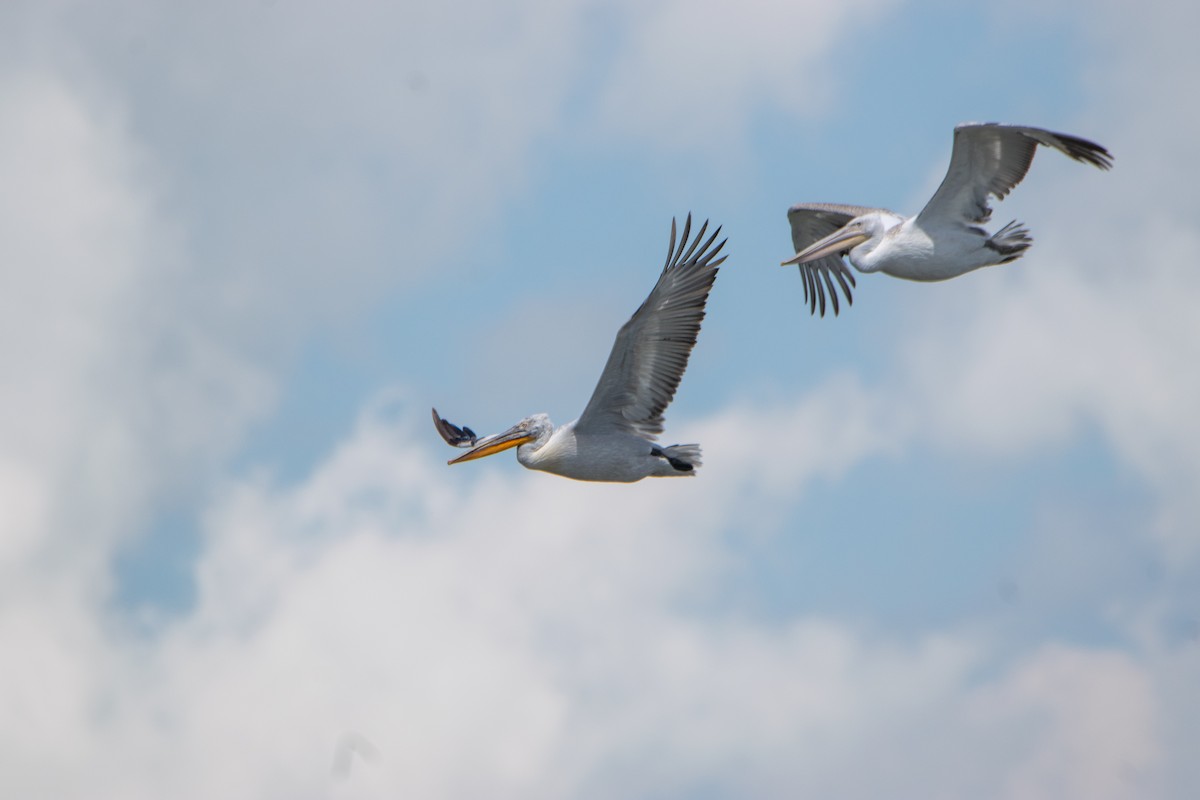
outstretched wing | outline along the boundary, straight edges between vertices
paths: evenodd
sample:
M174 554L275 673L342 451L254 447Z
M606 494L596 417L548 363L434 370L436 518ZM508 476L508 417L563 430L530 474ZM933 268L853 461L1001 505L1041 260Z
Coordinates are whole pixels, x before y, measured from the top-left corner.
M788 215L795 252L800 252L814 243L838 230L856 217L879 209L840 204L820 203L800 203L789 208ZM856 286L855 278L843 258L837 255L832 255L799 265L804 288L805 300L810 306L811 313L816 314L819 305L821 317L826 311L826 287L831 298L834 316L839 313L838 296L830 276L837 280L849 304L853 304L850 286Z
M468 426L459 427L442 418L434 408L432 412L434 427L447 444L458 447L473 447L477 441L477 436Z
M948 171L938 189L917 218L918 224L937 218L956 219L966 224L986 222L990 217L989 195L1001 200L1027 175L1038 144L1053 148L1074 159L1107 170L1112 166L1112 156L1104 147L1082 138L1037 128L989 123L967 123L955 127L953 150Z
M707 220L689 244L691 217L689 213L677 248L676 225L673 218L667 260L658 281L648 297L618 333L608 360L590 401L575 425L576 433L609 433L618 430L653 439L662 431L664 411L672 399L684 372L705 314L705 304L720 265L727 256L717 257L727 240L712 246L720 232L720 227L701 245L708 224Z

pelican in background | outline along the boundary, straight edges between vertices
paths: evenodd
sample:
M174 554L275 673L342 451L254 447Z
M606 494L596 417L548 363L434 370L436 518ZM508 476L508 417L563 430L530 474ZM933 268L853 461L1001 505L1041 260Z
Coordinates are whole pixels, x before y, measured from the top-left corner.
M1033 242L1028 230L1014 220L992 235L979 226L990 219L989 194L1001 201L1027 174L1038 144L1053 148L1076 160L1107 170L1112 166L1112 156L1104 147L1082 138L1037 128L987 123L966 123L955 128L953 149L947 175L920 214L907 218L885 209L825 203L796 204L788 212L796 255L782 265L799 264L807 303L824 317L827 288L835 316L839 310L837 293L831 275L840 286L848 303L852 303L851 287L856 283L842 256L861 273L879 272L916 281L934 281L948 279L985 266L1008 263L1020 257Z
M533 414L501 433L479 439L470 428L454 426L433 410L434 427L448 444L472 449L447 463L453 464L485 457L516 446L518 461L525 467L586 481L634 482L646 477L691 476L700 465L700 447L695 444L660 446L654 442L663 429L663 413L674 396L699 333L707 299L724 256L717 257L727 240L712 247L720 227L701 245L708 224L706 220L689 246L690 213L677 248L674 218L666 263L652 292L618 333L612 351L588 405L577 420L556 428L546 414Z

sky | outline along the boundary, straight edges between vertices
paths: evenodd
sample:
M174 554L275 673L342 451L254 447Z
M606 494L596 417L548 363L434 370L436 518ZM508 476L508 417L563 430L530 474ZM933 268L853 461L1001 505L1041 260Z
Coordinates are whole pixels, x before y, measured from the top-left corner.
M331 4L285 0L180 4L65 1L0 5L0 765L0 795L17 797L226 798L1193 798L1200 777L1200 315L1200 226L1193 215L1200 106L1183 100L1200 72L1199 9L1175 2L802 0ZM588 485L525 470L508 454L451 468L428 409L485 434L542 410L562 424L583 410L617 330L654 286L673 219L691 213L730 237L697 347L666 421L665 443L701 442L705 463L696 478ZM806 312L785 215L795 201L847 202L916 213L945 172L954 124L974 120L1034 125L1098 140L1116 156L1108 174L1044 150L993 219L1025 221L1036 243L1020 261L932 285L861 275L853 307L821 320Z

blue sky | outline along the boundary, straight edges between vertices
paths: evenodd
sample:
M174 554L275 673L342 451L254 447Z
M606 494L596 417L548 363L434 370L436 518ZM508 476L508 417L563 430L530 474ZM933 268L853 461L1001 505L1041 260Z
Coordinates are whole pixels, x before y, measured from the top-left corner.
M138 2L9 4L0 12L0 349L7 418L0 425L0 746L3 795L89 797L1190 797L1198 783L1200 631L1200 390L1193 148L1200 116L1178 93L1200 69L1190 37L1200 14L1173 4L854 2L555 2L327 5L282 1L183 9ZM526 471L508 456L449 468L428 407L485 433L541 410L566 423L586 404L616 331L654 285L672 219L690 213L724 227L729 250L663 440L702 443L706 462L696 479L593 486ZM917 211L943 175L955 124L970 119L1032 124L1096 139L1117 156L1107 175L1045 151L994 219L1025 221L1037 243L1020 262L929 286L861 275L853 306L836 319L808 316L797 271L777 266L791 251L785 211L792 202L826 200ZM349 772L329 765L352 750Z

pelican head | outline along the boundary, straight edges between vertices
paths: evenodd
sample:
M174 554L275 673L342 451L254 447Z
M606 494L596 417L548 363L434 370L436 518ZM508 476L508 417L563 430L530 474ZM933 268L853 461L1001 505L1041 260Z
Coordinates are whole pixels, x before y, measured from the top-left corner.
M448 465L482 458L511 448L533 443L535 447L539 447L547 441L555 429L547 414L539 413L525 418L504 432L480 439L472 449L460 456L448 461Z
M879 210L853 218L842 227L799 252L792 259L782 262L783 266L800 265L829 256L847 256L852 264L862 272L875 272L879 267L873 264L870 255L884 240L889 231L904 222L904 218L891 212Z
M788 260L781 262L781 266L800 265L832 255L845 255L855 248L870 240L881 232L882 225L875 215L865 215L853 219L841 228L829 235L815 242Z

